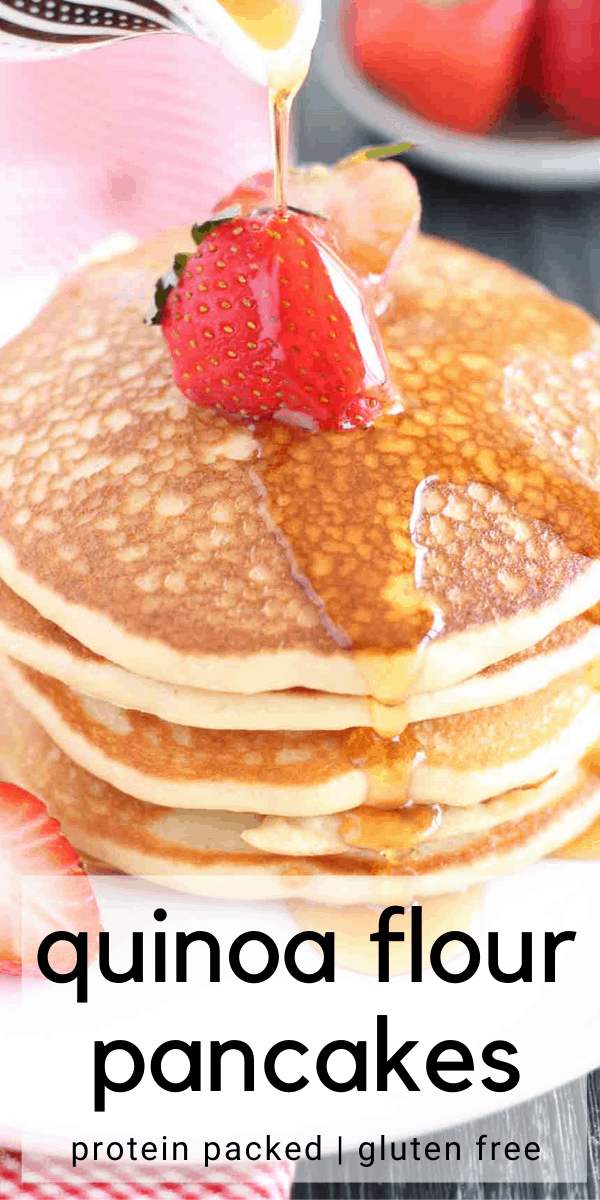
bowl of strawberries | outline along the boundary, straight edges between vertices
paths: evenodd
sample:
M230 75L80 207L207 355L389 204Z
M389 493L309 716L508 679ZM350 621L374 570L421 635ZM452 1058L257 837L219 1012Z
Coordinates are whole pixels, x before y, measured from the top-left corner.
M393 141L411 141L421 162L476 181L509 186L553 188L596 185L600 182L600 4L591 0L495 0L378 0L324 0L324 26L317 50L318 71L329 89L360 122Z

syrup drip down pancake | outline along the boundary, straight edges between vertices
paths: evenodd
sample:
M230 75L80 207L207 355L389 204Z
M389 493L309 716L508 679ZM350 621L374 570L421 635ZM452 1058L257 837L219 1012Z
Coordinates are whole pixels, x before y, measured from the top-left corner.
M546 788L536 809L495 826L437 841L424 841L394 858L346 847L345 851L315 856L257 850L242 837L256 823L250 814L230 814L165 808L136 800L84 771L60 751L34 719L2 688L0 694L3 716L0 732L0 756L6 773L32 791L43 795L49 808L80 855L135 875L165 877L169 885L195 894L233 898L301 898L335 904L409 904L422 896L444 894L529 865L579 835L600 812L600 776L580 769Z
M173 875L177 886L208 894L284 895L301 886L312 901L358 904L445 893L527 864L582 836L600 814L600 780L594 757L600 737L600 329L590 317L499 262L415 232L419 207L414 181L398 164L361 164L292 173L291 203L324 212L376 315L396 400L367 427L313 430L266 419L238 425L185 399L177 387L161 330L142 323L157 276L190 239L179 230L87 266L63 285L32 326L0 353L0 590L1 760L7 776L40 794L82 854L131 873ZM223 276L206 301L224 308L232 332L243 315L254 329L253 303ZM229 389L235 364L207 357Z

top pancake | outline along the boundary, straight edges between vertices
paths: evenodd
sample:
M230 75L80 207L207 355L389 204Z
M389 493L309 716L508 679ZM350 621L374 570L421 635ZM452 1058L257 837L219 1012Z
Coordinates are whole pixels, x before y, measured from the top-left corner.
M590 318L503 265L431 238L417 238L394 279L394 300L382 327L404 413L380 419L371 430L306 436L275 425L253 434L189 404L175 388L160 329L141 324L156 277L188 239L177 232L145 244L131 253L90 267L66 284L27 331L0 354L0 575L11 588L85 646L125 668L153 679L228 692L257 692L299 686L398 701L409 688L425 692L450 685L531 645L600 599L600 564L591 557L600 545L596 476L600 465L598 327Z

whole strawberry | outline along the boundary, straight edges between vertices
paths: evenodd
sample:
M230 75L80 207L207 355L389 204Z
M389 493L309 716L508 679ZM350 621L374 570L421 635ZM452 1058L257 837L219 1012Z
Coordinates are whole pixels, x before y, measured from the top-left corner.
M391 396L385 357L376 325L364 305L359 283L343 264L327 238L326 221L289 209L210 221L192 231L198 248L191 256L177 255L171 273L157 285L157 312L152 320L160 322L172 356L175 382L190 400L248 423L273 418L313 429L348 429L370 425Z

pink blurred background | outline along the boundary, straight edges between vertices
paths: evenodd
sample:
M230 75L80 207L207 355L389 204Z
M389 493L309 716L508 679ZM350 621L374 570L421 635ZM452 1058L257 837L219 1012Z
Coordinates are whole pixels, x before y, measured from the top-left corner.
M223 193L241 178L271 164L266 90L254 85L225 60L218 50L188 36L152 34L64 57L32 63L0 63L0 276L47 275L69 268L90 245L120 230L142 236L172 225L201 219Z

